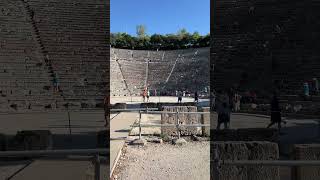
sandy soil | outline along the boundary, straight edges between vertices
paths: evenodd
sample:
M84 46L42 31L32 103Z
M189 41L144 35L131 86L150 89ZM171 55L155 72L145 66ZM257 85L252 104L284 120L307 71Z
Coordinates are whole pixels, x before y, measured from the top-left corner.
M188 144L181 146L177 146L165 143L163 144L159 144L149 143L143 147L132 146L126 145L115 170L114 175L111 179L114 180L164 180L162 179L171 180L185 180L189 179L198 180L210 180L210 142L188 142Z

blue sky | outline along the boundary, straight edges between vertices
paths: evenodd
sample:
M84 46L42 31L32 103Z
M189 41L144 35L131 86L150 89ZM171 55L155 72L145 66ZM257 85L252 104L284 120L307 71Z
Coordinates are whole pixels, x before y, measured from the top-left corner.
M146 26L146 33L150 35L155 33L160 34L176 33L180 28L186 28L190 32L198 31L200 34L204 35L210 32L210 0L111 0L110 13L110 18L111 31L112 33L119 32L125 32L131 35L136 35L136 27L138 24L142 24Z

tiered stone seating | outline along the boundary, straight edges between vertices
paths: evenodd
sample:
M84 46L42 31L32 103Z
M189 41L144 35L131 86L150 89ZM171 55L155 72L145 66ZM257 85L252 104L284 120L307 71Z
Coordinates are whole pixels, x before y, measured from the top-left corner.
M197 91L203 91L205 87L210 85L210 75L209 48L202 48L198 49L182 50L179 52L180 56L178 60L174 70L170 78L166 87L169 91L182 90L188 90L192 92Z
M107 91L107 85L109 80L107 74L109 63L105 58L108 57L109 51L107 44L107 26L108 19L106 11L108 5L102 1L90 1L70 0L66 1L58 0L51 1L31 0L28 2L33 12L34 10L34 17L44 48L47 52L54 72L58 73L62 93L64 97L64 101L69 104L73 104L77 108L81 107L81 103L93 108L98 104L101 104Z
M79 0L66 0L68 1L56 0L45 1L39 0L30 0L26 1L18 0L3 0L0 4L1 9L0 16L1 21L0 30L0 111L19 111L50 110L58 108L65 109L67 104L72 105L76 108L95 108L97 104L102 103L104 97L107 92L108 74L107 70L109 65L108 60L109 47L107 45L107 22L106 3L99 1L84 2ZM53 73L58 73L61 92L53 93Z
M130 93L128 90L124 81L124 78L121 72L120 66L116 60L116 54L114 53L114 49L111 50L110 65L110 77L111 81L110 82L111 94L112 92L111 96L126 96L130 94Z
M50 74L42 56L32 24L32 20L23 2L15 0L15 1L4 0L0 2L1 11L0 16L1 21L0 28L0 92L0 112L21 111L46 110L52 109L56 105L56 101L62 99L59 94L56 95L52 93L52 84L50 81Z
M179 89L194 91L195 90L203 90L204 87L209 86L209 48L205 48L181 50L161 51L130 50L120 49L113 49L112 47L111 52L111 64L114 68L111 83L111 94L119 94L119 91L125 92L124 87L128 86L128 91L132 93L132 95L140 95L145 85L146 81L150 88L162 91L174 92ZM118 68L115 64L118 63L122 77L119 73ZM122 82L122 78L126 80Z
M243 0L238 1L224 0L219 0L215 2L214 19L211 26L214 41L212 41L212 61L215 65L214 73L211 81L214 85L215 89L222 89L229 88L236 83L243 89L249 89L259 91L272 91L273 82L279 82L281 94L289 94L293 95L302 93L303 82L310 80L316 76L319 80L320 75L319 50L319 37L317 30L319 24L317 20L320 15L317 11L319 7L320 3L313 1L306 4L300 1L259 1L251 2Z

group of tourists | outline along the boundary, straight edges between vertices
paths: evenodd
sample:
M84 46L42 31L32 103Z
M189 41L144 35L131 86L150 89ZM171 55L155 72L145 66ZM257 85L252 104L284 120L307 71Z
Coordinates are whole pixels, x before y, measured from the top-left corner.
M303 83L303 94L305 98L308 98L310 95L312 91L312 94L317 95L319 95L319 82L317 78L313 78L312 81L307 81Z
M178 98L178 103L181 103L182 101L182 97L185 96L185 92L181 91L176 91L176 95ZM199 96L197 91L195 91L194 96L194 102L198 103L199 99Z
M216 129L218 129L219 130L222 124L224 125L224 129L229 129L230 127L230 118L231 112L236 112L240 111L241 101L242 95L241 97L240 93L234 92L224 92L220 91L216 94L214 91L211 95L211 99L214 101L211 107L215 109L218 115L218 120ZM275 91L272 95L270 104L271 106L271 113L270 124L268 124L267 128L269 128L274 125L278 123L278 128L280 132L282 122L283 123L286 124L286 120L285 122L281 117L281 110L280 108L278 96L276 92Z

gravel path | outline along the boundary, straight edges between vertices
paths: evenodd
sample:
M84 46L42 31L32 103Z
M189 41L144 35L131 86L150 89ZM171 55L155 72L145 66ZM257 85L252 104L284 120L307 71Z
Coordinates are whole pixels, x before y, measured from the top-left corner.
M123 152L113 176L112 179L117 180L164 180L162 179L171 180L210 180L210 142L188 142L188 144L181 146L177 146L165 143L161 144L148 143L145 147L129 146L124 146Z

